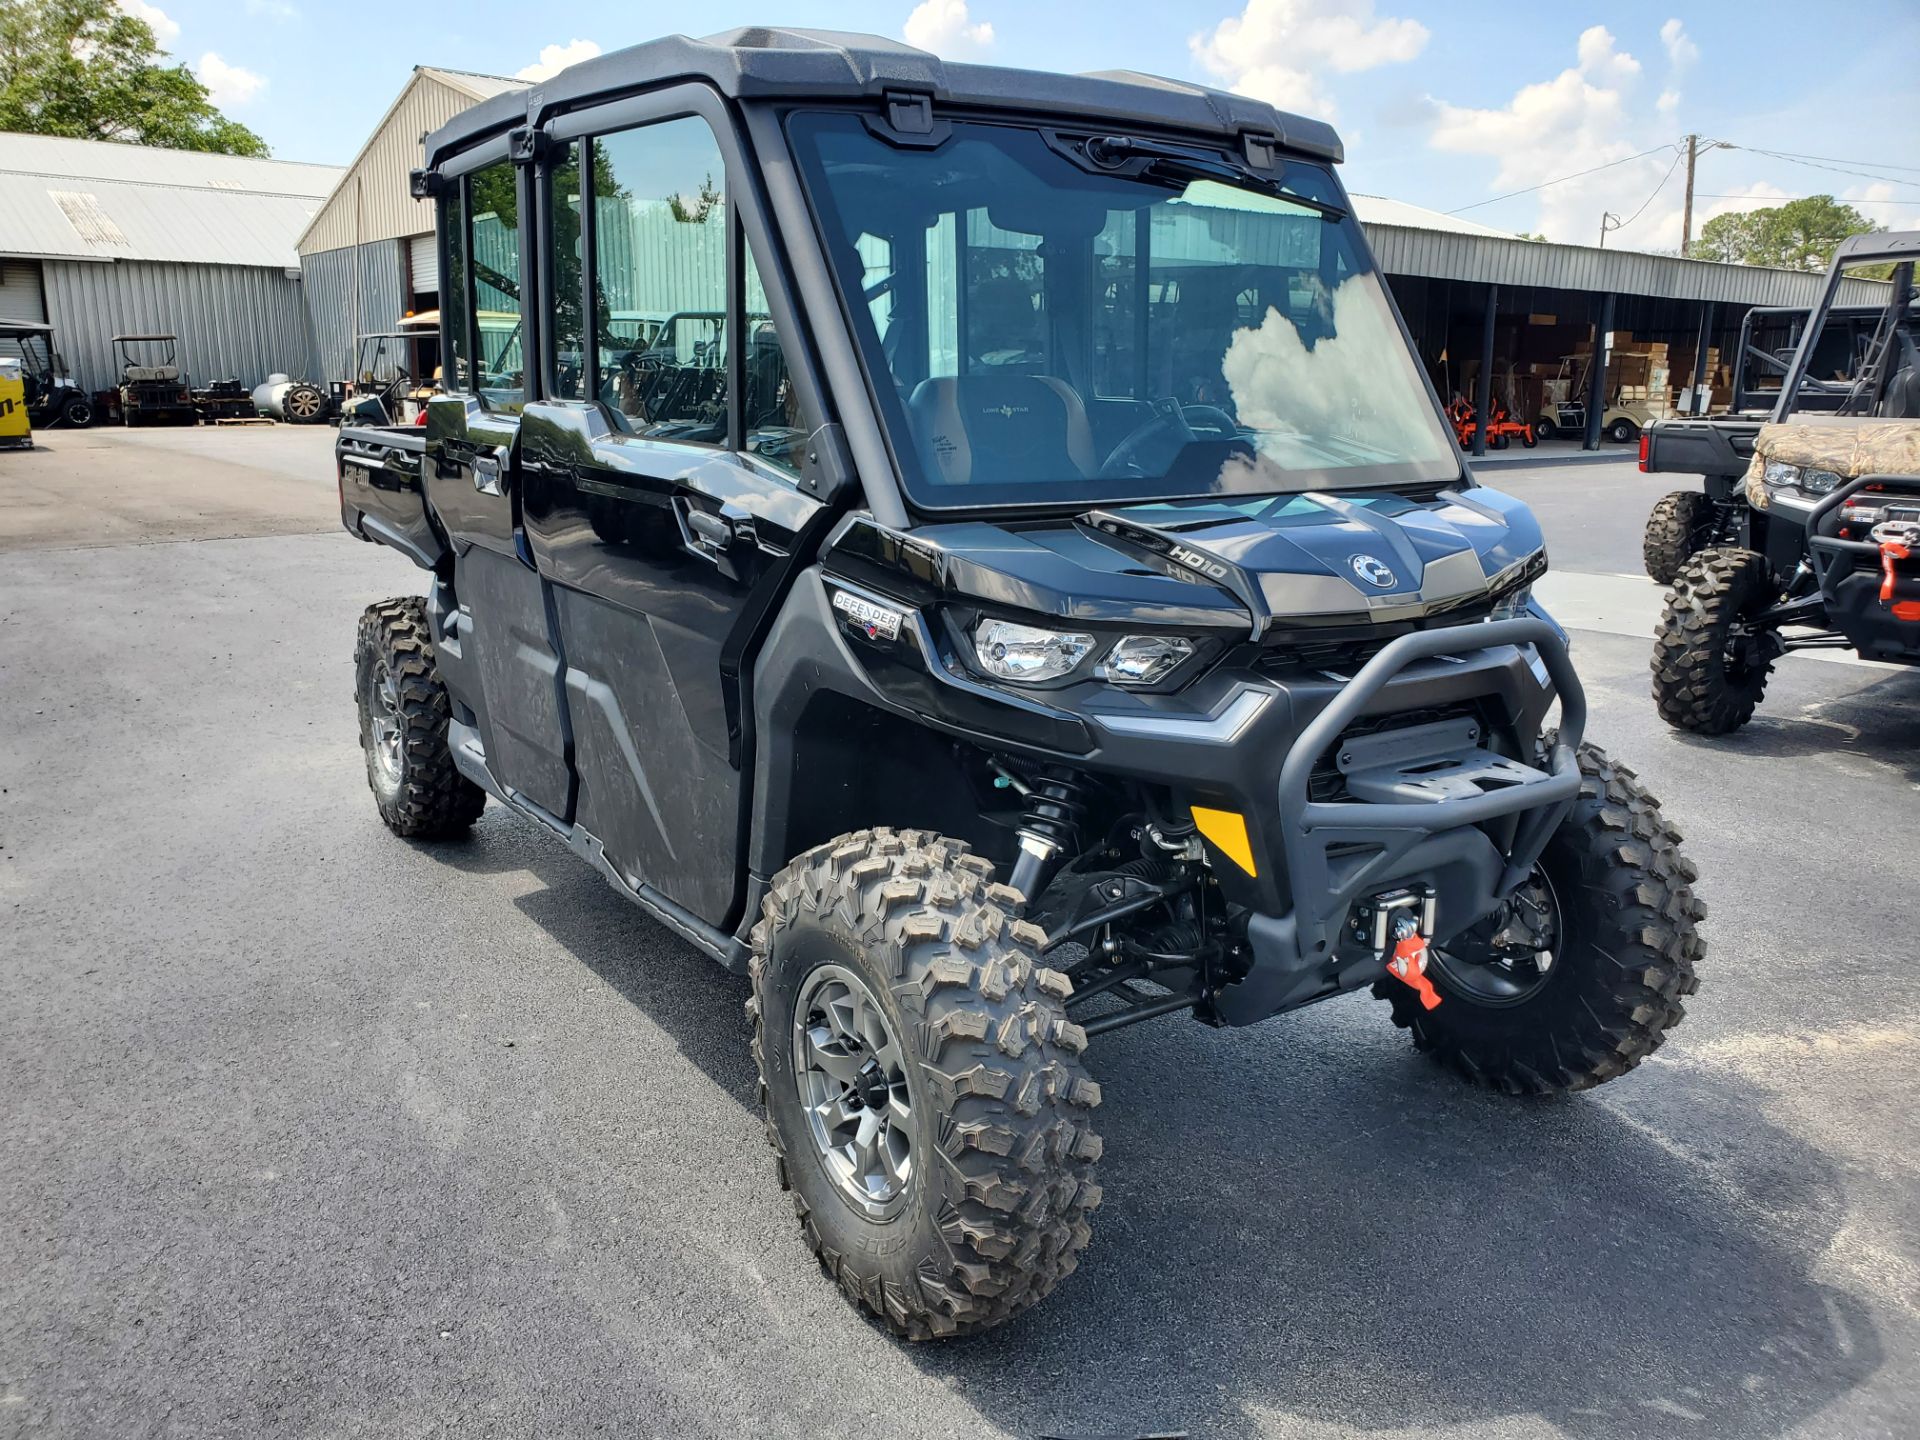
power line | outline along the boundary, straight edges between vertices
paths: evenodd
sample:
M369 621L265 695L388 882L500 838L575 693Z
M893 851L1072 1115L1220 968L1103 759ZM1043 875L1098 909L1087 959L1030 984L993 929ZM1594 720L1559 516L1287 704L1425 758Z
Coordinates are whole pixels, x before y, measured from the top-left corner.
M1530 186L1444 212L1454 215L1529 193L1654 155L1672 146L1664 144L1642 152Z
M1920 188L1920 180L1909 179L1812 161L1787 153L1736 145L1728 143L1728 148L1746 150L1752 153L1810 168L1864 178L1903 187Z
M1775 154L1785 158L1839 164L1870 165L1883 170L1905 170L1920 173L1920 166L1912 166L1874 160L1864 160L1853 157L1831 157L1793 152L1759 152Z
M1669 169L1639 208L1630 216L1617 222L1612 228L1618 230L1632 224L1643 213L1671 179L1683 156L1683 152L1677 154Z

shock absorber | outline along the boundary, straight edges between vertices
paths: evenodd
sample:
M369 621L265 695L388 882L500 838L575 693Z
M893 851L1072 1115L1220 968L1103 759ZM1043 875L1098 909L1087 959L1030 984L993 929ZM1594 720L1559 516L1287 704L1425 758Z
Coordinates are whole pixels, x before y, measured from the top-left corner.
M1024 793L1026 808L1016 832L1021 846L1008 883L1031 901L1036 898L1062 860L1079 850L1079 828L1086 809L1080 777L1065 769L1053 768L1040 771L1028 781Z

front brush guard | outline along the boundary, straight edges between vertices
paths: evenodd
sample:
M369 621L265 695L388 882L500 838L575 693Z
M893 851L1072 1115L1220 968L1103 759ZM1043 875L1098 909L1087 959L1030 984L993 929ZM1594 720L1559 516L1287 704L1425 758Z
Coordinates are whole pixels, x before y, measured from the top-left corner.
M1586 722L1587 704L1560 631L1544 618L1526 617L1417 632L1390 641L1305 728L1282 766L1278 788L1280 839L1293 906L1286 916L1253 915L1248 926L1255 964L1245 980L1220 994L1221 1015L1229 1023L1246 1023L1349 985L1335 958L1337 933L1355 902L1428 871L1474 878L1463 888L1484 906L1496 901L1525 879L1579 792L1578 750ZM1426 798L1312 801L1307 787L1317 763L1381 690L1411 665L1440 655L1533 645L1562 707L1559 731L1544 770L1472 746L1446 758L1447 781L1426 781L1413 774L1394 784L1391 753L1367 772L1370 782L1356 788L1373 795L1419 795ZM1476 826L1517 814L1520 818L1504 854ZM1442 929L1455 934L1486 911L1464 916L1442 902Z

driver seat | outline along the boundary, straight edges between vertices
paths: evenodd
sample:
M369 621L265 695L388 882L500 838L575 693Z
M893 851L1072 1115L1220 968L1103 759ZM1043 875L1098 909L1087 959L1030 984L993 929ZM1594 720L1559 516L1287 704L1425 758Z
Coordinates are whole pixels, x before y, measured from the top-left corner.
M919 451L932 479L938 484L999 483L1022 483L1093 477L1100 466L1084 401L1072 387L1055 377L1027 374L975 374L926 379L915 387L907 403Z

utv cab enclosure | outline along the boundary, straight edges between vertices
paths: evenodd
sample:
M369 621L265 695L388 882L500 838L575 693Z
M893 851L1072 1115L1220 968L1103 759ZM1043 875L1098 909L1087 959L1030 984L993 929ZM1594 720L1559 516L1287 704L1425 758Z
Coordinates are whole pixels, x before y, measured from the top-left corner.
M345 426L338 444L343 523L419 564L427 594L372 606L361 620L356 675L369 782L386 823L405 836L451 837L474 823L488 796L561 837L627 897L714 958L746 973L767 1130L807 1242L849 1297L905 1338L967 1333L1021 1312L1075 1268L1100 1194L1089 1042L1121 1026L1175 1013L1234 1027L1369 987L1419 1046L1471 1079L1517 1094L1581 1089L1629 1071L1681 1016L1699 953L1692 867L1634 775L1584 740L1587 709L1561 631L1529 598L1547 559L1534 517L1470 476L1337 181L1334 132L1245 98L1135 74L1067 77L955 64L880 38L756 29L642 44L477 106L429 138L415 189L439 207L445 388L420 435Z

